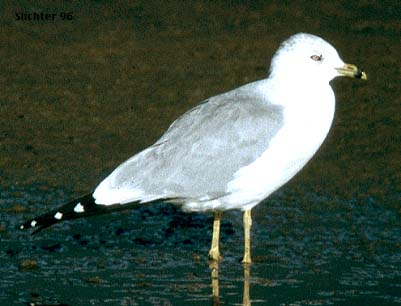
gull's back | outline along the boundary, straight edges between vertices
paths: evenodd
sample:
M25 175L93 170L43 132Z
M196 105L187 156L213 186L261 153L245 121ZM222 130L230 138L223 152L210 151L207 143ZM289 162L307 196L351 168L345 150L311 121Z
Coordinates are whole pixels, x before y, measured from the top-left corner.
M269 80L261 80L241 87L223 94L210 98L177 119L166 132L154 145L134 156L121 165L99 185L94 194L97 201L102 204L126 203L134 201L146 201L165 198L173 198L175 202L184 202L220 198L227 195L227 186L238 170L250 164L265 152L271 141L283 125L283 110L281 106L270 103L265 91Z

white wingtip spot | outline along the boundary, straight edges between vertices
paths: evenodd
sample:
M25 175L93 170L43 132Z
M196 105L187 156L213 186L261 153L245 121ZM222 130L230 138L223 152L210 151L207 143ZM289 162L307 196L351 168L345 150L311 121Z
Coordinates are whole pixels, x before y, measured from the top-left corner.
M24 225L21 225L20 228L21 230L25 228Z
M81 213L85 211L84 208L84 206L79 202L74 208L74 212L79 213Z
M32 220L30 224L32 226L30 227L35 227L37 223L37 221L36 220Z
M63 214L59 212L57 212L54 216L55 219L60 220L62 219Z

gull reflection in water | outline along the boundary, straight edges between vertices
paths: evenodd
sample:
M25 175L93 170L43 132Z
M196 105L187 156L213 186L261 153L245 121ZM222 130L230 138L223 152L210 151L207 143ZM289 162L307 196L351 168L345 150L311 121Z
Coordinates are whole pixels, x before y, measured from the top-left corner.
M209 265L211 272L212 294L213 302L213 306L218 306L222 305L220 300L219 283L219 261L211 261ZM250 291L250 264L243 264L244 279L243 292L243 297L242 306L251 306Z

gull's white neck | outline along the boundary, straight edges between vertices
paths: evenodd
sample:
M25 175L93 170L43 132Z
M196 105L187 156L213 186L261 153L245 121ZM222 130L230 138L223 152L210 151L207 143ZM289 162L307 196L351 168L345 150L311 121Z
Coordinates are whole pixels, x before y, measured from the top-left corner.
M287 78L285 83L279 78L271 78L267 80L266 92L269 92L270 103L281 105L283 107L286 130L294 136L298 133L302 142L294 144L303 148L306 154L312 156L321 144L327 135L331 126L333 120L335 109L335 98L334 93L328 81L316 79L295 79ZM285 89L278 84L286 84ZM270 90L272 85L275 89L274 91Z
M335 104L334 94L328 82L324 86L320 84L312 85L308 83L305 87L298 84L289 86L287 82L273 84L277 80L267 79L260 83L260 91L266 94L267 102L283 106L284 125L271 141L267 150L254 162L236 173L236 178L228 184L228 190L233 196L227 199L233 207L239 197L250 204L237 208L249 209L256 205L260 200L267 197L293 177L311 158L316 152L328 134L334 116ZM277 88L280 84L286 84L286 88ZM275 90L271 90L274 86Z
M316 78L309 78L281 76L266 78L265 89L269 94L270 103L281 105L285 107L296 107L294 108L302 107L306 108L313 107L326 107L332 109L334 108L335 99L333 91L328 80ZM274 91L269 89L274 87Z

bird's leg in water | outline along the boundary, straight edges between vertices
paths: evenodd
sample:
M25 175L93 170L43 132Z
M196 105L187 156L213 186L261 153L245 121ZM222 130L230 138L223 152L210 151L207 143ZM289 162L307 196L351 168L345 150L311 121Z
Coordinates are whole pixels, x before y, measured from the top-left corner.
M219 250L219 246L220 226L220 222L222 214L222 212L221 211L217 211L214 213L213 232L211 248L209 252L209 259L214 261L218 261L222 259L221 258Z
M244 256L242 262L242 263L246 264L250 264L252 262L251 258L250 249L250 234L252 223L251 212L250 208L249 210L245 210L243 216L244 236Z

